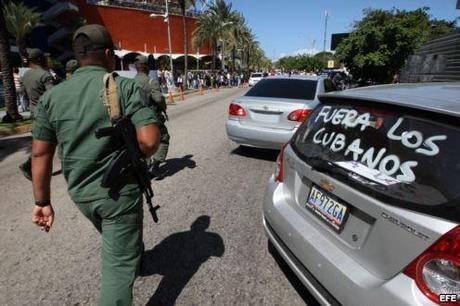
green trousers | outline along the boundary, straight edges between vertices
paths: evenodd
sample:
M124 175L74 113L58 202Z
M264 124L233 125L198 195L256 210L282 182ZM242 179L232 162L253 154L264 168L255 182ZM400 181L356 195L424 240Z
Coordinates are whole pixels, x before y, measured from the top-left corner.
M165 162L169 146L170 134L169 136L168 130L165 124L163 122L159 127L161 136L160 137L160 144L158 149L156 153L151 157L151 161L157 161L161 163Z
M132 304L132 290L135 279L139 273L140 265L143 249L142 235L143 223L143 201L142 194L120 196L119 200L107 199L84 203L77 203L78 208L94 225L101 234L102 240L102 275L100 299L99 305L106 306L113 306L118 305L123 306Z

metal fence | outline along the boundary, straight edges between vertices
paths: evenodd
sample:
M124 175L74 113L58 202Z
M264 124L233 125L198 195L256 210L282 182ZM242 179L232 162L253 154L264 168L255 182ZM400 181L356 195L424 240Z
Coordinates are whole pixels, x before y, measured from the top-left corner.
M160 4L155 2L151 2L140 0L87 0L86 2L87 4L104 6L110 6L132 8L151 12L160 13L165 13L165 5ZM186 11L186 16L195 18L201 15L201 12L196 10L190 9ZM172 5L169 9L171 15L181 15L180 7Z
M401 74L401 82L413 82L460 81L460 28L453 33L446 35L430 41L423 45L416 54L410 56L406 65Z

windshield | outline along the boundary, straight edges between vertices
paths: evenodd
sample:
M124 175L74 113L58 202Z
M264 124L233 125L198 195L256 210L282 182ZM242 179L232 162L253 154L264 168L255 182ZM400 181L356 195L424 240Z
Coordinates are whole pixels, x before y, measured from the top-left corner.
M252 74L251 77L255 78L259 78L262 77L262 74Z
M413 113L403 113L386 108L363 108L359 106L339 104L322 104L317 107L307 123L303 125L293 139L292 144L297 154L313 167L319 165L321 169L332 168L326 172L387 203L438 215L449 214L442 207L446 206L458 207L460 192L460 155L457 150L460 146L460 128L443 122L447 120L432 120Z
M267 78L260 81L252 88L246 93L246 96L261 97L281 98L290 99L313 100L315 97L317 84L316 80L287 79L286 79Z

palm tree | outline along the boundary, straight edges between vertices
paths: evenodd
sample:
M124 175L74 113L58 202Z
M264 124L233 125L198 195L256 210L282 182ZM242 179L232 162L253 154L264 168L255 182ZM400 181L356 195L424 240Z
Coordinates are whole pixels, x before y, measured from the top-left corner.
M238 19L238 22L231 28L230 38L228 42L228 46L232 60L232 70L235 70L235 65L236 53L238 49L243 49L243 45L247 37L248 32L250 31L246 24L244 16L239 13L236 13L235 19Z
M217 43L221 41L221 51L222 57L221 70L225 69L225 44L230 41L232 37L232 29L238 25L240 20L240 14L232 10L232 6L231 3L227 4L224 0L217 0L211 4L203 15L199 17L198 26L194 33L195 37L195 43L199 46L202 44L210 43L214 49L217 47ZM214 58L213 62L215 62Z
M4 6L0 5L0 12L3 12L0 15L0 59L1 71L2 83L4 95L6 110L6 116L2 118L2 122L9 122L13 121L22 120L22 116L19 114L16 102L16 93L14 84L13 73L10 60L10 46L9 41L8 34L6 30L5 21L3 11L3 7Z
M193 44L195 48L200 47L207 45L211 46L212 54L212 69L215 71L217 42L219 37L215 27L215 21L212 15L206 12L206 13L200 16L199 15L197 28L193 31Z
M256 50L260 49L259 43L256 38L251 29L244 24L237 29L235 29L234 33L236 40L236 48L241 51L240 56L242 63L243 67L249 70L249 64L251 56Z
M27 58L25 43L24 39L30 32L39 22L40 14L34 10L27 7L21 2L17 2L9 1L4 5L3 11L5 18L6 27L9 33L15 38L19 53L24 64L26 62Z
M222 56L221 69L224 70L225 68L225 52L226 42L229 42L232 38L232 29L238 26L240 19L240 14L232 10L232 3L227 4L224 0L216 0L209 8L209 12L213 17L215 21L216 30L218 34L219 39L218 39L221 43L221 52Z

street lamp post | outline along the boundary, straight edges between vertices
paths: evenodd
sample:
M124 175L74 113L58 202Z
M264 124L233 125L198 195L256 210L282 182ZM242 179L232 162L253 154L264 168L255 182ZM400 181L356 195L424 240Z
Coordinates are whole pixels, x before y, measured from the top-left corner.
M326 48L327 34L327 28L328 16L328 12L326 9L325 14L325 20L324 35L323 52L323 61L326 62ZM327 63L326 63L326 67L327 67Z
M173 82L172 82L174 86L173 67L172 51L171 40L170 22L169 19L169 9L168 0L165 0L166 6L166 10L165 14L156 14L154 13L150 14L150 18L163 17L165 22L167 23L168 44L169 53L170 65L171 75Z
M224 60L225 56L225 52L224 47L225 49L225 43L223 39L221 41L221 69L223 72L225 69L225 65Z
M221 69L222 71L225 70L225 65L224 61L225 55L225 43L224 39L221 38L220 40L222 44L221 45L221 55L222 59L221 64ZM221 24L221 28L224 28L225 26L234 24L233 20L228 22L222 22Z

